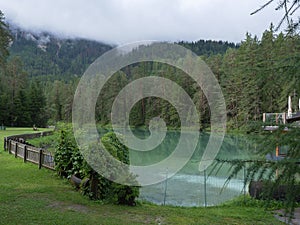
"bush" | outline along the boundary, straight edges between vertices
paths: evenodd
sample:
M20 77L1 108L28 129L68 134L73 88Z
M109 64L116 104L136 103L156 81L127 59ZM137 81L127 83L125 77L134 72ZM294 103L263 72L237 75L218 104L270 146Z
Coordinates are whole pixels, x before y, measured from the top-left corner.
M123 183L136 183L136 186L121 185L105 178L97 174L97 177L93 177L93 179L97 179L99 186L97 193L93 193L92 197L97 198L118 204L135 205L135 198L139 196L139 188L134 175L129 172L128 170L124 171L124 168L117 168L123 170L123 174L122 179ZM110 153L113 157L126 164L129 164L130 161L129 156L129 151L127 147L118 140L116 133L110 132L101 137L101 142L106 151ZM96 161L100 163L105 166L106 177L110 177L112 178L117 176L120 170L116 170L110 159L106 158L100 154L101 151L99 143L94 143L89 147L99 154L92 155L100 158Z
M59 175L64 177L69 178L73 175L83 180L80 188L82 193L89 196L92 199L105 201L118 204L135 205L135 200L139 195L139 187L135 186L122 185L111 181L106 178L99 175L90 167L82 155L77 145L70 125L65 125L60 127L60 133L57 147L55 153L55 168ZM112 156L124 163L129 164L129 151L127 147L119 141L115 133L110 132L101 137L101 143ZM110 163L110 162L104 159L99 159L99 162L103 163L107 169L108 173L113 177L115 170ZM124 171L124 181L135 181L135 177L128 171ZM93 143L90 147L94 149L99 149L100 143Z
M81 154L78 148L70 126L71 125L65 125L65 126L61 128L58 142L58 146L56 147L54 160L55 162L55 168L59 175L69 178L73 175L75 175L80 178L84 177L87 171L83 170L86 169L83 167L84 163L84 159Z

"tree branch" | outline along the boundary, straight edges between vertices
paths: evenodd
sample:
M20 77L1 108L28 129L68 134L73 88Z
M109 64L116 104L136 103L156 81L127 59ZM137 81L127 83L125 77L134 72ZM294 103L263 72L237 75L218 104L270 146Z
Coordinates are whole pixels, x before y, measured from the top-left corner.
M250 14L251 15L255 14L263 9L274 1L275 0L269 0L269 2L268 2L262 6L261 7Z

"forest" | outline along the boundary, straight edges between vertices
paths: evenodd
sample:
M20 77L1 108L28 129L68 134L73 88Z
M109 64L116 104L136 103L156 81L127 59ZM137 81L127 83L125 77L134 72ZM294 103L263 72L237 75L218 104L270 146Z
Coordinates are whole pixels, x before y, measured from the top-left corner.
M7 36L7 43L2 52L7 51L7 55L2 54L0 77L0 123L6 126L31 126L35 125L41 127L54 124L59 121L71 122L73 98L79 79L89 65L99 56L114 47L97 42L79 39L62 39L46 33L33 34L15 28L10 30L2 15L1 24L6 33L0 35ZM207 63L220 83L226 102L228 120L227 125L228 129L242 129L251 121L261 120L263 112L283 112L287 110L287 96L300 94L298 74L300 69L300 36L294 33L283 34L274 31L274 27L272 24L269 29L264 32L260 38L247 33L241 43L230 43L222 41L204 40L193 42L180 42L176 43L192 50ZM190 95L199 111L201 128L209 128L210 120L210 113L206 98L199 87L185 74L169 66L151 62L145 62L125 67L113 76L105 86L98 99L96 118L100 125L110 125L110 112L113 101L119 90L131 81L144 76L162 76L178 83ZM137 103L132 110L130 116L130 126L147 126L152 117L159 116L163 118L168 126L176 128L180 126L180 120L174 107L164 100L156 98L146 98Z

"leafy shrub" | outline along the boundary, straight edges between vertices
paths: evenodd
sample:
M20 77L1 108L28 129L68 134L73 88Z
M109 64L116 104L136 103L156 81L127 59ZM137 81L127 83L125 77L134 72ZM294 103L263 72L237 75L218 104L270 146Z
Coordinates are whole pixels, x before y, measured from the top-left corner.
M109 158L105 158L105 156L100 157L100 156L96 154L92 157L98 157L97 162L101 163L105 167L106 177L114 177L123 169L123 174L122 179L123 183L136 183L136 186L121 185L105 178L99 175L93 179L98 179L99 185L98 193L94 193L93 197L97 196L100 199L119 204L135 205L135 198L139 196L139 189L138 184L136 181L136 177L127 170L124 172L124 168L120 168L116 169ZM129 164L129 151L127 147L120 141L115 133L110 132L101 137L101 142L106 151L110 153L114 158L126 164ZM93 149L97 152L101 152L100 145L97 142L89 147Z
M59 175L69 178L70 178L74 173L77 177L82 178L85 171L83 171L83 163L84 159L81 154L78 148L72 132L71 133L71 128L69 125L65 125L65 127L61 128L60 132L60 136L58 141L58 145L55 152L55 158L54 156L55 165L55 169L58 171Z
M82 180L81 191L84 195L88 195L91 199L102 200L117 204L135 205L135 200L139 195L139 189L138 185L134 186L123 185L115 183L108 179L97 174L86 161L82 155L77 145L70 125L64 125L60 127L60 133L54 159L55 161L55 168L59 175L65 177L69 178L74 175ZM129 150L118 138L115 133L109 132L102 137L101 140L102 146L115 158L124 163L129 164ZM109 160L100 156L92 156L95 157L99 157L98 161L104 165L109 176L113 177L115 172L117 172L116 168L114 168ZM128 171L123 171L124 175L123 177L124 181L135 181L135 176ZM95 143L90 145L97 153L100 148L100 143Z

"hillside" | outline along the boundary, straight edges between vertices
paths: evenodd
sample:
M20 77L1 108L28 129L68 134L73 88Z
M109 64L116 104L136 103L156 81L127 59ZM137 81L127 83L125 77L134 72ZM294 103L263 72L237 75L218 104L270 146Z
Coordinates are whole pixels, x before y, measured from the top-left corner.
M60 38L48 33L34 33L25 31L17 28L18 29L12 29L13 41L10 48L10 57L19 56L23 62L24 66L24 70L28 73L29 77L33 77L47 75L51 75L57 79L61 79L61 76L68 77L68 75L74 75L81 76L87 67L102 54L113 47L99 42L81 39L72 39Z
M69 80L71 76L81 76L89 65L96 59L105 52L114 47L103 43L84 39L80 39L62 38L46 32L31 32L27 31L10 24L13 41L10 48L10 57L19 56L22 61L24 66L24 70L28 73L29 77L43 76L47 76L47 80L54 80L58 79ZM218 41L204 40L200 40L196 42L178 42L178 44L190 49L199 55L224 54L228 48L236 48L237 46L233 43Z
M177 43L191 50L198 55L202 55L209 56L219 54L225 54L228 48L238 48L239 46L240 45L230 42L224 41L204 40L197 40L199 41L192 42L188 42L182 41Z

